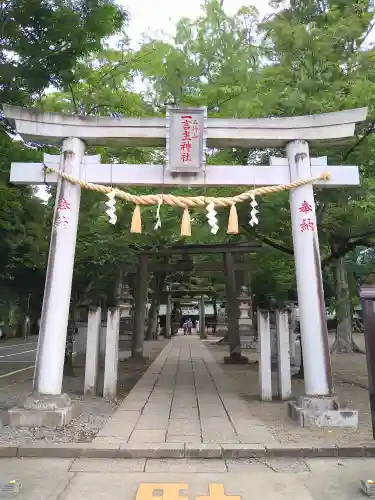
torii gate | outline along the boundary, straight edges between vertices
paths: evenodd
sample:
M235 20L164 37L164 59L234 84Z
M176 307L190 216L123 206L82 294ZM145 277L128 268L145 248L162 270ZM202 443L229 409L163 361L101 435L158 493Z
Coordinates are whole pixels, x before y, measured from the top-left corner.
M44 155L44 163L12 163L10 182L30 184L58 183L55 216L62 199L68 199L70 208L65 214L65 224L54 224L51 239L34 382L37 404L27 404L25 411L40 408L60 412L69 404L66 395L62 395L63 366L80 201L80 187L60 178L56 173L45 174L44 165L53 166L74 177L90 182L109 185L190 186L260 186L284 184L319 176L327 170L327 158L309 158L309 143L332 143L354 136L355 124L367 117L367 108L362 108L318 115L273 119L202 119L202 108L194 110L180 110L196 116L204 128L202 137L206 138L208 147L215 148L234 147L257 148L286 147L286 158L272 158L270 166L218 166L204 165L203 159L197 167L184 172L182 168L166 168L162 165L146 165L100 164L100 156L84 156L86 144L92 146L128 145L135 146L167 146L173 132L173 118L167 123L163 118L111 118L72 116L4 105L4 115L13 122L18 133L26 141L61 146L61 156ZM332 394L332 383L318 238L317 232L313 185L308 184L290 191L291 214L304 363L306 400L311 407L311 400L319 407L322 397L329 399ZM313 183L324 187L359 186L359 172L357 166L329 166L330 180ZM303 224L302 206L309 206L308 222ZM333 409L338 407L324 402L324 409ZM194 154L201 154L199 147Z

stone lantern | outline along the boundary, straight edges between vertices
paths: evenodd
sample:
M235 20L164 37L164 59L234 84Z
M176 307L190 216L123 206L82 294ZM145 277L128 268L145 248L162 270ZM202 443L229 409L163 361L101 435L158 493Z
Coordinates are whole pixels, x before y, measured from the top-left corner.
M216 334L221 335L223 335L227 333L228 326L227 323L227 319L226 304L222 303L218 308L217 315L217 321Z
M132 332L133 314L133 304L134 300L132 296L128 285L122 286L119 294L118 295L118 306L120 309L120 331L119 329L120 338L121 340L121 336L131 337Z
M117 294L117 303L120 310L119 337L119 361L122 361L128 358L131 347L132 341L133 319L133 304L134 300L132 296L128 285L120 285Z
M242 339L241 343L247 343L251 344L254 336L252 317L252 299L248 292L247 286L242 286L240 294L238 298L239 304L239 317L238 321L239 325L239 332Z

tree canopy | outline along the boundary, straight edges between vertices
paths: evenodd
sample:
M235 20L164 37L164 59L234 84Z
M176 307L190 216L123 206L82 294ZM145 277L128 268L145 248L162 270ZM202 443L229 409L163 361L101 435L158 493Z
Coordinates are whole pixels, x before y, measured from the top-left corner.
M55 87L69 86L74 80L73 69L81 57L99 50L104 39L122 29L127 18L126 13L111 0L6 0L1 2L0 25L0 102L5 103L25 104L39 99L46 88L51 85Z
M316 190L317 215L327 304L337 301L337 265L344 265L350 275L365 278L375 240L375 137L375 54L373 46L374 6L372 1L314 0L274 1L266 18L262 19L254 6L245 5L230 17L218 0L206 0L199 19L181 19L176 26L175 35L169 39L147 38L138 49L133 49L125 32L129 16L114 3L108 0L64 1L10 0L3 3L1 20L2 32L0 101L34 106L45 110L99 116L163 116L167 105L207 106L209 116L243 118L295 116L369 106L368 121L360 126L353 141L327 148L312 147L311 155L328 156L330 164L360 165L361 186L357 188ZM95 193L83 192L73 290L73 295L78 303L102 300L111 301L119 267L127 263L135 264L138 250L145 246L156 247L179 241L180 211L162 206L162 230L154 231L155 208L143 210L144 231L142 235L130 235L131 206L118 203L118 222L114 228L108 224L104 211L105 198ZM0 231L5 231L4 255L4 280L21 280L26 269L33 269L41 284L46 260L51 204L42 205L29 188L6 185L10 160L38 159L46 149L13 142L5 130L1 143L3 190ZM296 298L295 277L288 196L284 193L260 199L260 225L253 230L248 224L249 204L242 204L239 210L241 234L233 240L259 240L265 245L260 253L248 256L253 292L258 297L272 295L282 303ZM285 155L282 150L232 148L208 151L207 160L210 164L268 165L269 157ZM157 149L129 147L125 148L95 148L104 162L163 163L165 152ZM219 213L220 232L211 236L203 210L194 213L192 243L230 241L225 231L227 213ZM215 274L203 277L206 284L223 283L223 276ZM211 194L231 195L234 189L214 189ZM173 192L203 193L181 187ZM145 194L146 188L132 188L132 192ZM116 33L117 42L107 40ZM18 241L5 244L10 238Z

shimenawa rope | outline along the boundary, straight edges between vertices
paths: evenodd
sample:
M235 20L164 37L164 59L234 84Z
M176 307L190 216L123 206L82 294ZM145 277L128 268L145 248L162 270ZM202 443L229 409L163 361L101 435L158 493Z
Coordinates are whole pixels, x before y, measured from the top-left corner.
M163 204L180 207L184 209L182 220L181 235L191 236L190 219L188 212L188 208L203 206L213 203L215 207L231 207L228 225L228 234L238 234L238 219L235 204L249 200L253 196L257 196L289 190L321 180L329 180L330 174L326 172L319 176L304 180L299 180L288 184L284 184L276 186L268 186L252 189L231 197L183 196L177 196L170 194L163 194L162 198ZM84 181L51 167L44 167L47 173L54 172L64 179L73 184L88 190L100 192L107 194L114 191L116 197L135 204L135 210L133 215L132 228L131 232L141 232L140 227L140 209L139 205L157 205L161 197L160 194L140 195L134 195L120 189Z

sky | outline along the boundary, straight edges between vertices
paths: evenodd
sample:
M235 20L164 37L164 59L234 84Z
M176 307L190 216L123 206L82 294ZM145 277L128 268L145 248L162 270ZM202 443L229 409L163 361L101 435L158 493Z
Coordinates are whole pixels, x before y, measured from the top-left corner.
M143 33L148 32L155 32L161 30L173 35L176 22L183 17L188 17L193 19L199 17L201 11L200 7L204 0L117 0L117 3L123 6L131 15L129 27L127 33L131 40L136 43L141 41ZM264 14L269 11L268 0L224 0L224 8L229 15L233 14L237 12L239 8L245 5L252 5L256 6L260 13Z

